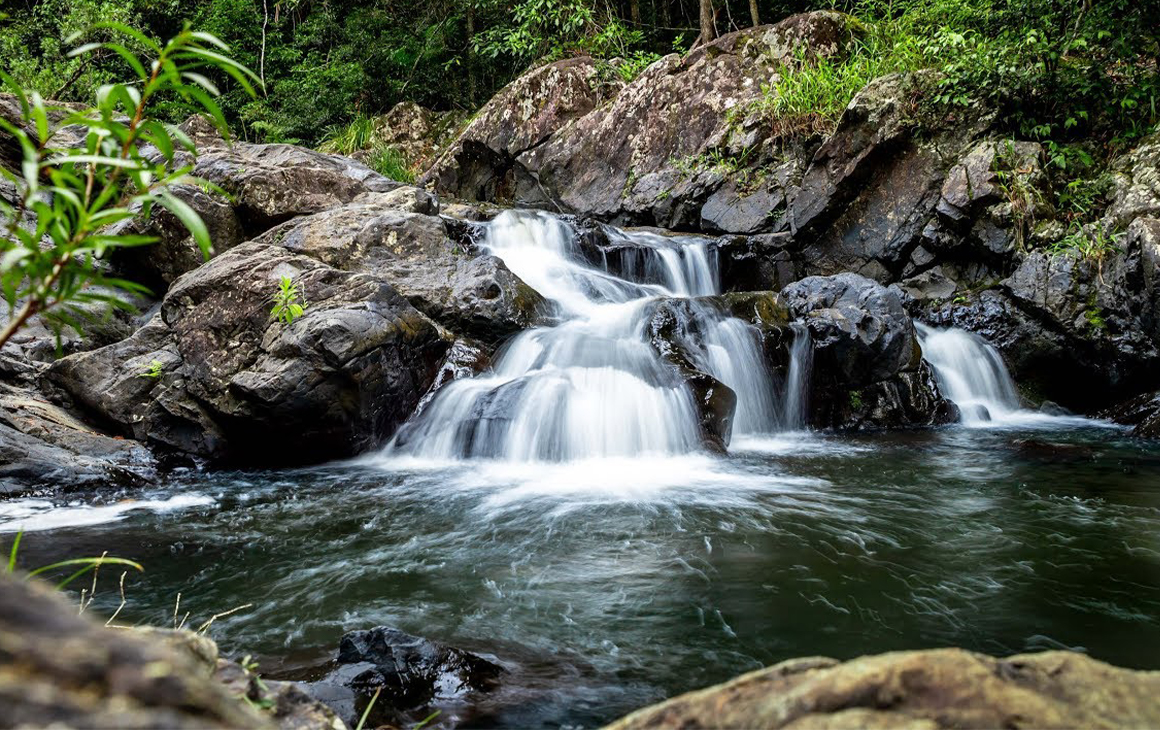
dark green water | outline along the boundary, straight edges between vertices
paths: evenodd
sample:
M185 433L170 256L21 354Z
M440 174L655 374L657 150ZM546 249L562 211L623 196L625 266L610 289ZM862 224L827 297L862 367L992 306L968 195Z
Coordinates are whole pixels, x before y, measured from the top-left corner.
M1121 430L1051 420L1025 428L944 430L849 437L802 436L744 443L727 460L700 456L546 465L361 462L292 472L183 474L163 489L117 496L155 502L151 510L93 509L90 502L49 510L47 501L0 502L0 529L102 519L115 521L28 532L22 553L26 565L105 551L141 561L148 572L129 578L124 622L171 623L178 592L192 626L242 603L255 606L216 622L210 632L229 654L253 653L268 674L296 676L331 657L343 631L385 624L497 657L511 670L505 687L491 698L462 698L445 706L441 721L494 726L594 726L650 702L794 656L825 655L843 658L888 650L956 645L999 655L1067 646L1127 667L1160 669L1160 448L1127 438ZM92 611L108 614L116 605L115 575L107 575Z

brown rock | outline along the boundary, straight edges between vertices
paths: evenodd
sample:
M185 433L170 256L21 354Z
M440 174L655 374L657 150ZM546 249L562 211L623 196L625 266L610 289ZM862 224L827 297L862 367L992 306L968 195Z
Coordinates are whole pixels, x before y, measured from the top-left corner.
M890 653L842 662L826 658L794 659L711 688L686 694L630 715L610 725L608 730L642 730L646 728L783 728L804 729L903 728L930 730L941 728L1139 728L1160 726L1160 673L1121 669L1077 653L1046 652L999 659L958 649L939 649Z

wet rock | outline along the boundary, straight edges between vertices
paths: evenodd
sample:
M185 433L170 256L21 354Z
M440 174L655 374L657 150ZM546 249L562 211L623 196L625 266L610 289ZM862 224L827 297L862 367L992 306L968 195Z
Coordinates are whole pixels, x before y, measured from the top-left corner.
M403 187L390 192L365 194L346 206L296 219L273 229L256 240L311 257L344 271L367 273L389 283L416 308L452 330L492 344L533 324L548 308L543 298L515 275L499 258L485 253L473 242L471 233L455 231L455 222L438 217L438 201L429 193L414 187Z
M252 463L323 460L352 455L389 437L408 416L430 386L449 343L442 331L387 283L370 275L346 272L279 247L250 242L230 250L174 282L158 313L130 338L104 348L63 358L52 366L48 377L85 407L134 438L214 460ZM272 318L270 301L282 276L293 277L306 304L304 314L287 325Z
M785 288L781 294L793 315L809 330L813 351L813 370L811 379L810 420L815 426L849 428L932 425L954 420L957 409L940 395L929 367L924 363L916 332L897 292L856 274L847 273L828 277L808 277Z
M1160 724L1160 708L1154 698L1160 687L1160 673L1121 669L1080 654L1055 651L999 659L958 649L936 649L867 656L844 662L820 657L790 660L711 688L686 694L637 712L610 725L608 730L642 730L646 728L910 728L914 729L1024 727L1142 727Z
M998 348L1016 381L1031 388L1037 394L1080 412L1091 412L1155 385L1154 371L1160 363L1160 294L1156 273L1160 252L1160 219L1142 218L1133 222L1121 240L1121 249L1097 259L1038 251L1025 255L1015 271L995 288L963 296L954 302L931 302L927 309L919 308L921 318L937 326L957 326L978 333Z
M381 691L369 717L372 722L398 724L407 712L426 707L434 701L475 693L488 692L496 688L504 672L502 667L478 655L387 627L378 627L369 630L349 632L342 637L337 658L337 668L320 681L309 685L309 692L331 704L338 713L355 721L377 690Z
M238 700L226 687L214 681L201 663L187 650L174 648L170 642L144 638L131 631L106 628L77 613L77 606L69 604L61 593L15 575L0 572L0 705L4 708L0 724L6 727L115 728L269 728L273 723Z
M663 299L656 303L648 323L649 344L659 353L669 369L668 385L687 387L693 396L693 402L697 412L702 444L709 450L718 453L725 453L730 442L737 402L737 393L707 372L707 358L704 348L705 336L702 323L725 315L721 303L708 299ZM771 307L753 307L755 316L770 309Z
M347 725L332 708L315 698L299 683L260 678L258 674L247 670L236 662L223 658L216 658L213 662L203 665L216 681L222 684L236 697L245 697L252 706L261 708L264 715L274 722L279 730L346 730ZM352 727L358 722L356 717Z
M1153 391L1144 393L1102 411L1100 417L1131 427L1133 435L1148 438L1160 438L1160 391Z

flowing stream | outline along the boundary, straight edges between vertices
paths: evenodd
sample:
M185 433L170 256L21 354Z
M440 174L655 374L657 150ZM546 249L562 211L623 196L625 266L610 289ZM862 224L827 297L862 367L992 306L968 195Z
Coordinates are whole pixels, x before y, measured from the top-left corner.
M792 342L791 366L777 374L762 366L756 330L712 305L718 282L712 248L702 239L625 231L621 254L593 264L564 223L544 214L508 213L494 222L486 245L553 303L555 322L512 338L487 372L448 384L384 450L352 462L283 471L179 472L166 484L144 490L88 495L51 495L0 503L0 549L23 526L22 559L29 566L106 551L143 562L147 572L129 576L119 622L171 625L177 599L191 626L245 603L253 606L215 621L210 631L228 655L253 654L272 677L312 677L333 656L342 632L385 624L492 656L509 670L493 695L440 698L435 726L592 727L663 698L795 656L848 657L889 650L955 645L999 655L1070 647L1121 665L1158 670L1160 638L1160 445L1131 439L1120 429L1081 418L1053 418L1021 410L1002 364L984 342L962 332L921 330L925 351L944 390L964 410L964 424L940 429L848 435L811 433L800 429L809 374L809 340L803 331ZM737 391L739 407L727 456L700 452L690 391L672 379L646 334L651 311L673 301L689 306L688 327L701 335L695 363ZM120 602L115 575L104 575L90 612L109 616Z

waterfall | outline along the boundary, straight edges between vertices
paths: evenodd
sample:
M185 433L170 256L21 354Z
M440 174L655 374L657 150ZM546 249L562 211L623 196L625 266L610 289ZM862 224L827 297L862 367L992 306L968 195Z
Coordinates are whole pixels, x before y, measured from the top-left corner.
M942 394L960 408L963 425L973 426L1006 421L1020 413L1020 404L1010 375L997 350L978 336L964 330L954 328L942 330L916 323L924 356L935 372Z
M761 335L757 328L695 298L719 293L715 255L706 240L692 237L672 238L645 232L609 230L624 247L615 271L590 264L580 252L575 231L563 220L542 212L505 211L489 224L484 246L554 306L560 323L522 331L499 350L489 371L449 383L388 443L386 454L438 459L479 457L518 461L562 461L586 458L685 453L701 449L699 417L692 391L650 343L649 322L663 298L680 298L688 303L690 336L680 343L693 365L731 387L737 393L734 434L776 431L786 422L778 385L765 364ZM804 374L791 370L788 380L800 384ZM795 420L801 404L793 406Z

